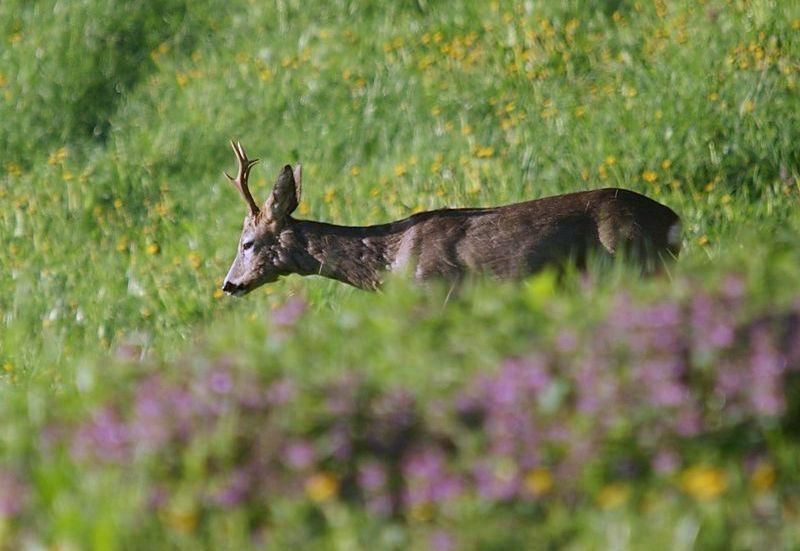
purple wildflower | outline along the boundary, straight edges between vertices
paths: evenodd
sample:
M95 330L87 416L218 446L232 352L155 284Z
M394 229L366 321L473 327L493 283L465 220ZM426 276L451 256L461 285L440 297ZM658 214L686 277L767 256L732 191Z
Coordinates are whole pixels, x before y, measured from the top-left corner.
M452 551L458 548L454 537L449 533L443 530L436 530L429 536L429 547L434 551Z
M383 490L387 486L388 479L386 471L382 464L376 461L370 461L359 465L358 474L357 478L359 487L366 492L372 493Z
M305 440L293 440L286 445L284 452L284 457L287 464L291 469L299 471L306 470L312 466L316 458L316 453L312 444Z
M680 467L679 459L673 451L667 450L661 450L653 457L651 465L654 471L662 475L669 475L675 472Z
M231 509L236 507L245 501L251 490L252 482L252 478L247 470L241 468L234 471L229 477L222 488L213 497L213 501L219 506L226 509Z
M268 402L274 406L278 406L285 405L292 400L293 400L297 392L296 386L290 379L279 379L271 384L266 391L266 397Z
M128 459L130 450L130 431L127 425L121 420L116 412L109 408L102 408L94 411L90 419L80 426L72 442L72 453L74 457L82 459L91 458L96 458L101 461L112 463L121 463Z
M28 490L27 486L21 482L17 476L9 472L0 471L0 519L7 519L16 517L22 512L27 500Z
M224 368L215 368L208 374L208 387L214 394L224 395L228 394L232 391L234 386L233 379L229 371Z
M271 318L274 324L281 328L287 328L296 324L300 317L305 311L307 307L306 301L300 297L294 297L288 298L287 302L275 309L271 313Z

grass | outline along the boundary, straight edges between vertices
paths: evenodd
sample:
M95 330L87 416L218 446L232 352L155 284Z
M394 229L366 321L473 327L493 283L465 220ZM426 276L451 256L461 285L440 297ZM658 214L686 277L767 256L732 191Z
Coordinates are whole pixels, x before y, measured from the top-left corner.
M313 398L349 372L365 378L378 394L403 387L425 405L448 399L475 375L495 373L506 359L549 349L565 328L588 336L609 322L621 293L642 306L663 301L686 306L699 291L716 292L734 275L747 291L735 322L743 328L765 313L782 314L800 297L799 196L800 10L792 2L570 2L550 6L516 2L396 2L385 5L341 0L315 5L288 0L271 5L245 2L10 2L0 4L0 227L0 413L0 473L9 472L27 489L23 511L5 514L0 499L0 546L26 542L96 548L124 547L139 537L181 548L265 541L279 548L286 545L424 547L457 535L459 546L490 548L533 542L535 546L636 547L652 536L662 547L796 545L796 482L792 470L797 438L787 427L746 429L749 445L727 451L706 434L681 442L675 478L614 476L614 446L623 445L626 429L603 448L605 473L591 475L573 494L531 505L469 499L440 515L375 518L342 495L322 503L289 497L224 513L198 503L205 466L163 474L152 457L129 468L76 461L65 444L51 448L40 436L57 427L79 425L110 403L128 408L125 398L151 370L190 379L225 358L234 358L235 372L255 374L263 383L288 377L310 393L282 419L296 436L319 429ZM515 286L478 282L445 306L442 290L419 290L400 279L381 294L366 294L323 279L291 277L237 302L217 291L234 251L245 206L220 173L234 166L227 139L238 138L263 162L254 172L254 194L262 199L281 165L302 161L305 170L301 216L346 224L378 223L430 208L499 204L587 188L621 186L645 193L672 207L684 218L684 251L669 278L643 282L621 268L587 285L574 281L553 289L546 277ZM726 472L727 491L704 501L681 489L680 475L697 463ZM154 512L138 504L153 480L172 485L168 507ZM779 473L775 481L756 492L745 459L755 454ZM274 319L291 297L301 298L307 310L297 325L276 328ZM175 451L187 461L214 453L214 435L202 435L192 448ZM261 507L269 509L265 533L251 529ZM769 529L762 529L752 515L766 517Z

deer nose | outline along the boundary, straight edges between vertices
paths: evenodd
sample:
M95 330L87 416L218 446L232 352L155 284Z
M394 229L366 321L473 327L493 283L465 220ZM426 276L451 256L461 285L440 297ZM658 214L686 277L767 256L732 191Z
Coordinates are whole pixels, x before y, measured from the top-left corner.
M229 280L225 280L223 284L222 289L225 293L232 294L238 290L240 289L240 285L234 284L230 281Z

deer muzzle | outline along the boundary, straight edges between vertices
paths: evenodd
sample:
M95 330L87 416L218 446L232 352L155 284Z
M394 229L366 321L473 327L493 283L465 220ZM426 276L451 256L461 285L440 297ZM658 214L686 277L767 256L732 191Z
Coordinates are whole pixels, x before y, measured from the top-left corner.
M231 282L231 281L226 279L223 284L222 291L230 295L235 296L239 296L245 294L246 291L245 286Z

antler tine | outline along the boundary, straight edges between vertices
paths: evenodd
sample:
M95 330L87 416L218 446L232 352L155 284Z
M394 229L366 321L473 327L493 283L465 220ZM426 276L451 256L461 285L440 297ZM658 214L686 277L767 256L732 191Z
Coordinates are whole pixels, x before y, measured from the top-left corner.
M230 144L237 158L238 166L238 170L236 178L232 177L226 172L223 173L239 191L245 200L252 215L255 216L259 213L259 209L249 190L248 183L249 174L252 167L259 162L259 159L248 159L244 148L240 142L231 140Z

